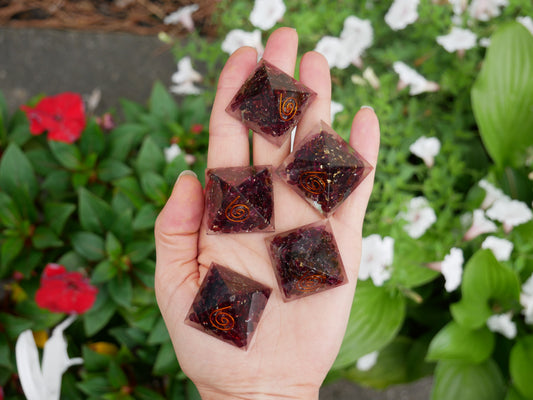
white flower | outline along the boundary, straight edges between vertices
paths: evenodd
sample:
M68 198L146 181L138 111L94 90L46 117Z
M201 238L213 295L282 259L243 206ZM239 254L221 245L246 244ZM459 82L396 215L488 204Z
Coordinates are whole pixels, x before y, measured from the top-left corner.
M280 20L281 20L286 10L286 7L283 0L255 0L254 6L250 16L250 21L254 26L266 31L271 28Z
M448 0L448 1L453 7L453 11L455 15L461 15L466 9L467 8L468 0Z
M394 71L399 75L398 89L401 90L406 87L410 85L410 90L409 94L413 96L425 92L433 92L439 90L439 86L436 82L428 81L421 75L416 71L405 64L405 63L397 61L399 62L394 62L393 67Z
M489 38L481 38L479 41L479 45L482 47L489 47L491 43L491 39Z
M520 23L533 34L533 19L529 16L522 17L520 16L515 19Z
M15 350L17 367L20 381L24 392L28 400L59 400L60 397L62 374L71 366L83 363L83 359L79 358L69 359L67 351L67 344L63 335L64 330L73 322L76 317L75 315L71 315L56 327L53 331L52 335L45 345L43 353L42 368L39 364L39 354L31 330L27 330L22 332L17 339Z
M221 47L224 52L231 54L241 47L246 46L255 48L258 53L258 58L262 58L261 57L264 51L264 48L262 44L261 31L257 29L252 32L247 32L240 29L234 29L229 32L222 43Z
M177 64L177 71L172 75L171 80L174 86L169 87L171 91L176 94L197 94L202 93L200 89L193 84L196 82L200 82L202 79L202 75L193 69L190 57L186 56L181 59Z
M533 324L533 273L522 286L522 290L520 296L520 302L523 307L522 313L524 314L526 323Z
M504 198L508 197L498 188L494 186L486 180L483 179L477 184L486 191L486 195L481 206L482 209L486 209L492 205L495 201Z
M514 246L511 241L493 236L488 236L483 242L481 246L484 249L490 249L494 254L496 259L500 261L505 261L509 260L512 251Z
M164 149L164 152L165 158L167 162L168 163L172 162L174 159L182 153L182 151L178 144L174 143L168 147Z
M363 77L374 89L378 90L380 87L380 83L379 79L372 68L371 67L367 67L363 72Z
M420 0L395 0L391 6L385 16L385 22L395 31L403 29L408 25L414 23L418 18L417 8Z
M517 200L513 200L507 197L505 197L495 201L487 211L487 216L492 219L503 223L503 225L505 232L510 232L514 226L517 226L529 221L533 218L533 213L529 207L523 202Z
M331 121L333 122L334 119L336 114L343 111L344 110L344 106L340 103L336 102L332 100L330 106Z
M390 268L392 264L394 251L394 239L390 237L381 238L378 234L374 234L362 239L362 246L361 261L359 271L359 279L364 280L371 278L375 286L382 286L384 282L390 278L392 272Z
M478 209L473 211L473 219L472 224L465 234L463 238L465 240L471 240L478 236L482 234L494 232L497 230L497 226L493 222L486 218L483 210Z
M493 315L487 319L486 323L489 329L493 332L497 332L510 339L516 338L517 330L516 324L512 320L512 313L508 312L503 314Z
M473 0L469 8L469 12L470 16L476 19L483 21L487 21L492 18L499 16L501 12L499 7L503 7L508 5L508 0Z
M454 26L449 34L437 37L437 43L444 47L446 51L452 53L456 51L463 51L471 48L476 45L477 36L471 31L467 29L457 28L459 27Z
M445 279L445 287L446 291L450 292L456 289L460 286L462 278L463 267L464 259L462 250L458 248L452 248L449 254L445 256L444 260L442 261L440 266L441 272Z
M435 212L429 205L428 200L424 197L416 197L411 199L408 205L408 208L406 212L400 212L398 216L409 223L403 226L404 229L410 237L416 239L422 236L431 225L437 220Z
M180 23L189 31L194 31L194 22L191 15L199 9L199 4L191 4L193 5L188 5L181 8L165 17L163 22L166 24L176 24Z
M413 143L409 148L412 153L423 160L427 167L431 168L434 164L434 158L439 152L441 147L441 143L437 138L433 137L429 138L422 136Z
M374 352L367 354L363 356L358 359L356 364L356 368L361 371L367 371L371 369L376 363L378 358L379 353L378 351L374 351Z
M330 68L336 67L342 69L347 68L350 64L354 64L358 66L362 66L361 55L372 44L373 38L373 30L369 20L362 20L354 16L350 16L345 19L343 30L338 38L331 36L325 36L320 39L315 48L316 51L324 55L328 62Z

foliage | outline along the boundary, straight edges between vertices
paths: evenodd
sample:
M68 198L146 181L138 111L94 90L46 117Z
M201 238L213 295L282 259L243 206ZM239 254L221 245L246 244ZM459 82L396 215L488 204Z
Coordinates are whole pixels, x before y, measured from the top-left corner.
M520 299L523 284L533 272L533 221L508 229L499 224L494 235L514 243L510 259L501 262L481 245L486 234L466 241L464 237L473 211L480 208L486 193L477 183L485 178L509 196L531 206L533 199L531 93L533 36L513 20L520 15L533 15L533 4L528 0L510 0L500 15L485 22L470 18L466 10L458 21L481 37L493 38L488 51L479 45L463 53L447 53L434 39L449 32L454 17L450 3L424 1L418 5L418 21L394 32L383 20L392 2L369 1L286 0L287 10L281 24L296 28L300 36L300 55L313 49L324 35L338 36L348 15L371 20L374 33L373 45L363 53L364 68L332 69L332 99L343 104L344 110L336 115L333 128L347 139L353 116L362 104L372 105L381 121L381 144L374 191L367 211L363 236L377 234L395 239L390 279L378 287L371 280L359 281L344 342L327 381L343 377L375 388L412 381L432 373L435 382L431 399L533 399L533 325L526 323ZM208 118L221 65L228 57L219 47L230 29L254 30L248 19L253 2L221 0L214 18L219 28L218 38L208 41L193 32L186 44L176 43L173 50L177 60L187 55L204 75L201 95L180 97L179 106L162 85L156 82L147 107L123 99L121 123L107 133L92 118L76 144L65 144L31 136L23 113L10 116L0 95L0 278L6 290L0 293L0 383L12 398L17 398L13 344L20 332L49 330L61 317L38 308L33 300L41 271L48 262L64 264L68 270L84 269L100 290L94 307L75 322L68 332L71 353L84 357L83 368L68 370L63 379L64 398L149 399L193 399L199 395L180 370L153 294L154 247L152 230L156 215L165 202L178 174L187 167L185 153L196 157L191 167L202 177L205 168ZM400 217L410 199L423 195L437 214L437 221L418 239L409 236ZM412 96L399 88L393 63L401 60L441 87L439 91ZM426 266L444 259L452 247L461 249L466 260L460 289L446 292L442 274ZM438 138L442 145L431 169L412 154L408 147L422 136ZM512 340L487 328L488 317L510 312L518 333ZM358 370L355 361L374 350L380 352L374 367L367 371ZM164 149L176 141L184 152L168 164ZM361 76L369 65L380 80L377 88ZM203 124L204 130L191 129L195 124Z

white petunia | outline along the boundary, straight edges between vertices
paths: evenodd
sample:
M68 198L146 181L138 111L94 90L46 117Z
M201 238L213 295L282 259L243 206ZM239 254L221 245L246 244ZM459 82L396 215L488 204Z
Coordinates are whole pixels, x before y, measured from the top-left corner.
M484 178L477 184L486 191L486 195L481 206L482 209L486 209L492 205L495 201L503 198L507 198L503 191L496 187L486 180Z
M382 286L384 282L390 278L391 274L391 266L393 261L394 249L394 239L390 237L380 238L382 237L376 233L362 239L362 249L360 266L359 271L359 279L364 280L371 278L375 286Z
M522 285L520 297L520 302L523 307L522 313L524 314L526 323L533 325L533 274L531 274L527 281Z
M473 211L473 219L472 224L465 234L463 238L465 241L471 240L478 236L482 234L494 232L497 230L497 226L493 222L486 218L483 210L478 209Z
M522 17L520 16L515 19L520 23L533 34L533 19L529 16Z
M170 91L176 94L197 94L201 93L201 89L194 85L195 82L199 82L203 79L201 74L193 69L190 57L186 56L181 59L177 64L177 71L172 75L171 80L174 85L170 87Z
M512 320L512 313L508 312L503 314L493 315L487 319L486 323L488 327L492 332L496 332L501 334L509 339L515 338L517 334L517 329L516 325Z
M395 0L387 12L385 16L385 21L389 26L389 27L395 31L403 29L408 25L414 23L418 19L418 15L417 8L420 0Z
M509 260L511 254L514 246L511 241L493 236L488 236L483 242L481 246L484 249L490 249L494 254L496 259L500 261L505 261Z
M194 22L191 15L199 9L199 4L194 4L185 6L170 14L165 17L163 22L166 24L176 24L180 23L189 31L194 31Z
M399 75L398 89L401 90L409 85L410 89L409 94L413 96L426 92L433 92L438 91L440 87L436 82L428 81L421 75L416 71L405 64L405 63L397 61L399 62L394 62L393 67L394 71Z
M377 361L379 353L378 351L374 351L361 357L357 360L356 367L358 370L363 371L367 371L374 367Z
M330 104L330 107L331 121L334 121L336 114L343 111L344 110L344 106L340 103L336 102L332 100Z
M416 197L411 199L408 205L406 212L400 212L398 216L408 223L403 227L409 236L416 239L422 236L426 231L437 219L435 212L429 205L428 200L424 197Z
M43 351L42 366L39 365L39 357L38 352L31 329L22 332L17 339L15 350L16 360L19 377L23 390L28 400L59 400L60 396L62 375L70 366L82 364L84 359L78 358L70 359L67 352L67 344L63 334L64 330L74 321L77 315L71 315L58 325L54 329L50 338L46 343Z
M472 31L454 26L449 34L440 36L437 37L437 43L444 47L446 51L452 53L456 51L463 51L471 48L476 45L477 36Z
M168 147L164 149L164 152L165 158L167 162L168 163L172 162L174 159L182 153L182 151L178 144L174 143Z
M452 248L449 254L445 256L444 260L441 263L440 268L445 280L445 287L446 291L451 292L459 287L461 283L462 279L463 267L464 259L462 250L458 248Z
M349 64L349 60L345 57L343 58L347 60L345 67L345 62L343 59L341 63L339 61L344 53L344 46L340 38L331 36L323 36L317 43L315 47L314 51L321 53L326 59L330 68L336 67L341 68L338 64L342 65L342 68L346 68Z
M487 216L492 219L501 222L503 225L505 232L510 232L514 227L530 221L533 217L533 213L526 203L517 200L513 200L507 197L505 197L495 201L487 211Z
M283 0L255 0L254 6L250 16L250 21L254 26L263 30L267 30L273 27L277 22L281 20L286 11L286 7Z
M231 54L241 47L246 46L255 48L258 54L258 58L262 58L261 57L264 51L264 48L262 44L261 31L257 29L252 32L247 32L240 29L236 29L229 31L221 45L222 50L227 53Z
M507 0L473 0L469 8L469 13L471 17L481 21L487 21L491 19L500 15L501 13L500 7L504 7L509 4Z
M423 160L427 167L431 168L434 164L434 157L440 152L441 144L438 138L433 137L429 138L422 136L413 143L409 148L412 153Z

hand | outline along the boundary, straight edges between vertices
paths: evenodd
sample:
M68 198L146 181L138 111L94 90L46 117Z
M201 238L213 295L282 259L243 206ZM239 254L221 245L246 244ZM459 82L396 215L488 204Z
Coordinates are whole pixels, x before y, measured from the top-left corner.
M203 190L199 181L192 174L181 174L166 205L157 219L155 231L157 262L155 281L157 300L174 346L181 368L195 384L204 399L246 399L265 398L317 399L320 386L336 357L345 331L356 284L361 251L361 234L364 215L373 184L373 171L332 216L330 220L348 277L348 284L314 295L286 303L281 298L264 240L267 234L257 233L206 235L202 220L204 208ZM216 262L274 288L248 350L243 351L183 323L208 267ZM253 48L243 47L231 55L221 73L211 116L208 158L208 168L249 165L248 129L225 112L225 108L256 65L257 55ZM322 120L330 125L330 101L331 83L328 64L323 55L311 51L302 57L299 80L319 94L299 124L295 140L297 145L307 130ZM287 185L274 178L274 192L276 232L281 232L319 220L320 216ZM369 108L362 108L354 118L349 142L371 165L376 166L379 143L379 125L375 113ZM282 28L272 33L265 48L264 58L292 76L295 68L298 38L294 29ZM279 148L254 133L253 140L253 163L257 165L271 164L276 168L289 153L289 141Z

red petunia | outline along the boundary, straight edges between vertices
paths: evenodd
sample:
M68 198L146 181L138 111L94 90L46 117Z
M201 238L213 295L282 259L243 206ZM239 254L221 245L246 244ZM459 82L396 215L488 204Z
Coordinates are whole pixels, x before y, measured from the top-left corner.
M78 272L68 272L64 266L57 264L48 263L46 266L41 277L41 285L36 294L35 298L36 302L41 308L45 308L53 312L75 313L80 314L85 312L91 308L96 299L98 289L90 284L88 279Z
M71 143L75 142L80 136L86 125L86 120L83 101L79 94L68 92L44 98L34 107L24 105L20 107L25 113L30 122L30 132L34 135L39 135L47 131L49 140Z

